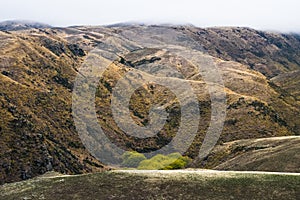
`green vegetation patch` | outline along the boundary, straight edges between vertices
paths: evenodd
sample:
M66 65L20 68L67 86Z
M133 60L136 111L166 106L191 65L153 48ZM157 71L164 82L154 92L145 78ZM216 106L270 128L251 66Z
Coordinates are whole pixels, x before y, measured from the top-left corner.
M173 153L166 155L158 154L149 159L145 159L147 158L142 154L137 152L131 151L133 152L127 152L122 155L123 160L122 165L123 167L136 168L140 170L164 170L181 169L185 168L191 161L191 160L188 156L183 156L179 153Z

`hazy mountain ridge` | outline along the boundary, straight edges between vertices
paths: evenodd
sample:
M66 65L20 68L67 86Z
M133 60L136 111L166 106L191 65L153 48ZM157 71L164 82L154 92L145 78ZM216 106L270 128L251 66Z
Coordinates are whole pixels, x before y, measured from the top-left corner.
M0 31L0 50L1 87L0 100L1 104L0 115L3 120L0 125L1 158L0 167L1 183L29 178L53 169L62 173L76 173L91 172L104 167L90 155L82 144L77 134L71 114L71 100L74 81L78 69L90 51L102 42L105 37L122 32L122 29L138 29L144 26L86 27L82 26L63 28L33 27L18 28L6 28L4 33ZM292 35L268 33L246 28L214 28L202 29L194 27L180 26L169 27L194 39L214 58L217 67L222 71L228 99L227 116L224 129L219 142L228 142L241 139L264 138L276 136L299 135L300 122L297 118L300 113L300 104L298 96L299 87L291 81L291 85L283 85L279 80L286 80L280 77L291 77L295 80L299 79L300 61L300 44L299 37ZM160 50L150 52L146 49L138 51L131 55L115 62L111 65L100 82L99 88L102 93L96 94L96 101L99 117L99 122L110 138L115 139L117 144L125 149L143 151L155 150L168 143L176 132L178 119L177 112L179 105L171 98L162 94L171 94L164 88L158 87L154 90L149 87L140 88L133 97L132 116L139 125L147 124L147 116L150 105L154 102L159 102L163 105L168 104L171 112L174 125L167 126L159 136L145 141L130 137L116 126L109 108L109 99L112 88L125 71L143 64L150 57L160 57L151 61L156 64L167 64L178 69L172 61L174 59L181 63L180 67L185 69L186 78L194 68L178 58L173 58L166 54L156 54ZM202 114L201 129L187 153L190 157L196 157L210 119L210 103L209 96L200 77L189 80L200 92L199 99Z
M25 30L34 28L39 29L47 28L51 28L51 26L47 24L32 21L20 20L7 20L9 21L0 22L0 30L3 31L14 31Z

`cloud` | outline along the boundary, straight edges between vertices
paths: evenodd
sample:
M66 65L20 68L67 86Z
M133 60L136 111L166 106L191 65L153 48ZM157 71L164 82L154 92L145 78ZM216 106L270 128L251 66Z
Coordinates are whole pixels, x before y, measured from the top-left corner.
M250 1L232 0L212 0L208 1L190 0L153 0L149 1L135 0L120 1L118 0L107 0L103 1L95 0L74 1L68 0L54 0L50 1L42 0L29 0L25 1L21 0L8 0L0 2L0 20L15 19L24 19L38 21L47 23L57 26L80 25L99 25L130 21L161 23L190 23L199 26L246 26L266 30L275 30L287 32L288 31L300 32L300 13L298 9L300 6L300 2L296 0L254 0Z

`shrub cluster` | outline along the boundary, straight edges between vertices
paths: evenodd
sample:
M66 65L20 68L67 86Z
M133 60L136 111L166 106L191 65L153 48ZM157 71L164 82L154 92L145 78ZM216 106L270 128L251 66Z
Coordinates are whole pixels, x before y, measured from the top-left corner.
M122 164L123 167L136 168L137 168L140 162L147 159L146 158L143 154L137 152L131 151L133 152L125 152L122 156L123 161Z
M158 154L153 157L149 159L145 159L147 158L142 154L137 152L127 152L122 155L123 161L122 166L127 167L136 168L142 170L158 170L156 169L163 170L182 169L186 167L191 160L188 156L183 156L179 153L174 153L166 155Z

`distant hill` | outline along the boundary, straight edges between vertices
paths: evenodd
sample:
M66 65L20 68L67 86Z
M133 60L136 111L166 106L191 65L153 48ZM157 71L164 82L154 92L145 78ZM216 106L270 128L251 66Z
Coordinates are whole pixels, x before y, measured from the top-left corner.
M119 78L132 69L138 70L146 64L170 67L181 72L183 76L174 76L180 85L185 80L195 88L200 106L201 120L199 130L186 155L196 160L211 117L211 102L203 78L196 72L196 67L179 56L171 55L161 49L149 48L142 48L133 41L129 42L121 33L126 30L142 30L146 28L154 33L161 26L125 25L108 27L94 26L81 26L62 28L52 28L47 25L33 23L5 22L0 26L0 63L0 182L2 183L28 179L52 170L67 174L77 174L105 170L105 165L98 161L86 150L77 133L72 115L72 94L75 78L81 65L93 49L99 45L105 45L107 37L116 50L126 50L128 54L112 63L100 81L95 100L97 115L100 124L108 137L123 149L144 152L156 150L169 143L176 134L180 123L180 104L167 88L154 84L140 87L132 97L130 105L131 116L138 125L143 126L149 123L149 110L154 103L166 108L170 116L165 127L157 136L145 139L141 139L130 136L116 125L110 106L111 93ZM215 65L222 72L227 98L227 114L224 127L218 145L225 144L238 140L300 135L300 106L298 85L300 65L300 39L294 35L264 32L246 28L210 28L204 29L191 26L167 26L166 28L181 34L200 45L202 50L211 55ZM152 73L165 76L164 71L154 67L145 75ZM160 42L167 46L171 44L170 40ZM211 154L209 160L217 159ZM298 167L299 159L294 161ZM214 168L218 165L206 165ZM288 168L281 166L283 170Z
M49 25L37 22L30 21L14 20L10 20L8 21L0 22L0 30L3 31L12 31L25 30L35 28L39 29L46 28L50 28L51 26Z

